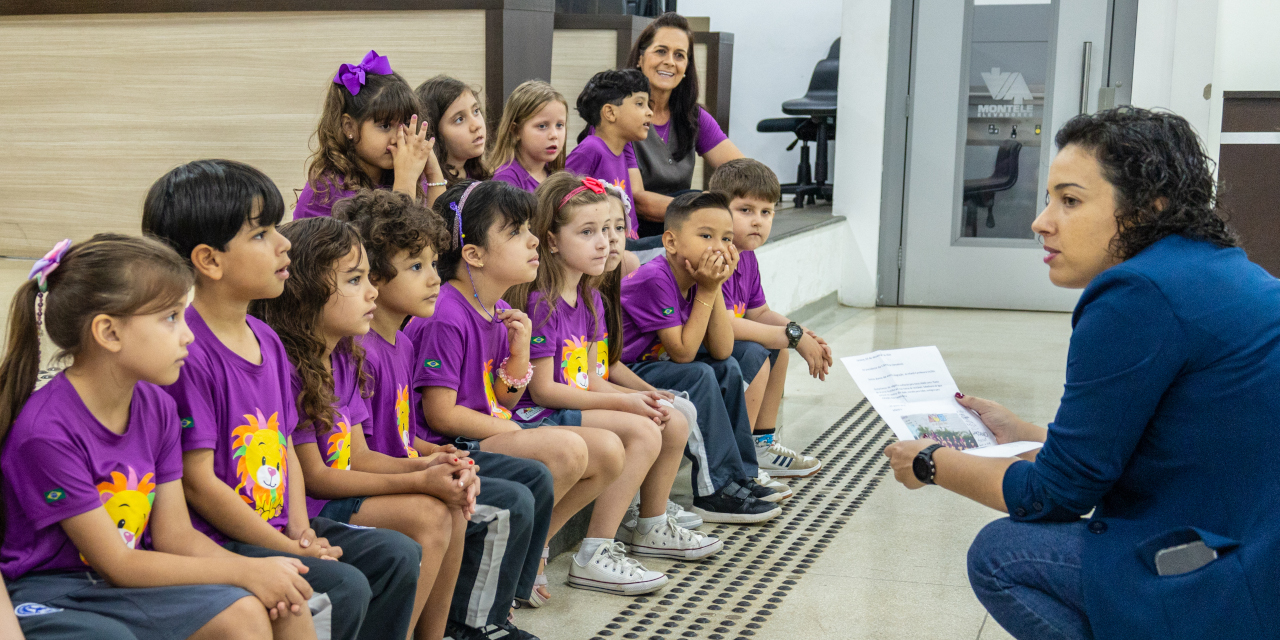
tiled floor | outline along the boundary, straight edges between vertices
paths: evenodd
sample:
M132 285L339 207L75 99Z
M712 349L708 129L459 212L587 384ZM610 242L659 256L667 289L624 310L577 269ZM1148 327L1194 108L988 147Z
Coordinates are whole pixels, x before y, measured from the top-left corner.
M1010 637L983 610L968 586L965 557L970 541L998 513L936 488L909 492L888 477L873 491L755 637L762 640L942 638L966 640ZM820 315L808 325L831 343L838 357L897 347L938 345L963 392L998 400L1027 419L1044 425L1053 417L1061 393L1070 325L1068 314L899 308L860 309L839 308ZM517 611L517 624L545 640L585 640L592 637L631 600L608 595L574 590L564 585L571 554L563 554L552 562L548 572L554 600L542 609ZM784 439L788 446L801 450L862 398L845 369L834 369L825 382L808 379L797 358L792 364L790 382L784 405ZM648 562L653 569L667 569L671 563Z

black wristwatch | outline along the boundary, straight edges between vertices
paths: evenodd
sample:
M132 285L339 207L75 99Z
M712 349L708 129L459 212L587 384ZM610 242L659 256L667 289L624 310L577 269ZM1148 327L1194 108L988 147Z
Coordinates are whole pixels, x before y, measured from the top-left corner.
M785 329L785 333L788 339L788 349L795 349L804 334L803 328L797 322L789 322Z
M936 465L933 459L933 452L943 446L940 444L933 444L920 451L914 459L912 464L914 474L918 480L926 484L931 485L935 484Z

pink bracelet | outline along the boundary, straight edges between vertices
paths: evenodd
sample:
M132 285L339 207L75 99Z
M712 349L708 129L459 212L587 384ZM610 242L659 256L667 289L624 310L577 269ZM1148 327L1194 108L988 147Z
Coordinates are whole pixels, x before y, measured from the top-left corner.
M513 379L509 377L505 370L506 366L510 358L509 356L502 361L498 369L498 375L501 380L511 387L516 388L521 388L526 386L531 380L533 372L533 365L529 363L526 375L519 379Z

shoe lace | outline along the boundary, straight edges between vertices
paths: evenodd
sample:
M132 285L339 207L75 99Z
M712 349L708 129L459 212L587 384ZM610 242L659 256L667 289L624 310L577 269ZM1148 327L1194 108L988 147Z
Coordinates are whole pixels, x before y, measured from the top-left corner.
M770 450L780 454L795 458L799 458L799 454L795 451L787 447L775 442L770 446Z
M604 550L603 555L611 561L616 571L627 576L643 575L647 571L639 561L629 558L625 554L625 547L622 543L614 541L606 544L602 547Z
M668 516L665 524L666 534L674 538L679 542L684 543L694 543L701 542L705 535L700 532L690 530L678 525L675 516Z
M667 504L666 514L670 516L678 516L682 509L680 505L669 500Z

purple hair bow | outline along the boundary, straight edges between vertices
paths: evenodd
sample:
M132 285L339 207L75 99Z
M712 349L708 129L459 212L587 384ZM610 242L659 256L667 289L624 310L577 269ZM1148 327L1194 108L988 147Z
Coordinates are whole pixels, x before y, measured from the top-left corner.
M41 292L47 291L47 278L59 266L62 259L71 245L70 239L64 239L56 244L47 254L36 262L29 274L28 279L36 279L38 287Z
M387 57L378 55L375 50L370 50L358 65L341 64L338 71L333 79L334 83L341 84L353 95L358 95L366 81L366 74L370 73L378 75L389 75L393 73Z

